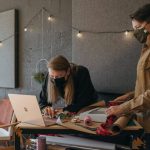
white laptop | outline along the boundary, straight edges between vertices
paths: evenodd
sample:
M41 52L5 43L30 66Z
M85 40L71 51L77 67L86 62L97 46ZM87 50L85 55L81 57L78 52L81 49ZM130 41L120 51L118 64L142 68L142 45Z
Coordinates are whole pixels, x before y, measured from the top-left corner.
M28 95L14 94L8 94L11 104L14 110L14 112L18 121L20 121L22 123L26 123L31 125L42 126L47 126L55 124L56 121L52 119L43 117L40 110L38 102L36 96L32 95Z

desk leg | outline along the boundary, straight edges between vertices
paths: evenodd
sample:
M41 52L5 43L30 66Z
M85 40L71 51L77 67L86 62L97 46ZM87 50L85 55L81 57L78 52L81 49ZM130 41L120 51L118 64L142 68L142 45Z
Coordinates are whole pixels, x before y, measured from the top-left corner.
M21 149L20 146L20 138L16 133L15 136L15 150L20 150Z

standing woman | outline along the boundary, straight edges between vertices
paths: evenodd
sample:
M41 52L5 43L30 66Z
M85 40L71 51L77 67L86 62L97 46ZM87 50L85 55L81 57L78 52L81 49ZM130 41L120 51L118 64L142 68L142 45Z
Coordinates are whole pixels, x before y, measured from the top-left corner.
M60 55L51 59L48 64L48 73L47 75L40 94L40 99L39 104L41 109L53 117L54 115L55 107L58 111L59 108L59 112L67 111L72 112L77 112L82 108L93 103L97 100L98 96L91 81L90 75L88 70L87 68L83 66L79 66L74 64L70 64L66 58Z
M130 100L118 106L113 106L107 109L106 113L109 115L119 115L134 112L142 112L143 116L143 122L142 124L144 128L145 132L146 150L150 150L150 4L147 4L140 8L134 13L131 16L132 21L132 25L134 29L134 34L137 39L139 42L144 44L144 48L142 49L141 56L138 63L137 68L137 76L135 89L134 93L134 97ZM118 98L118 100L124 100L128 97L125 96L121 96L123 97Z

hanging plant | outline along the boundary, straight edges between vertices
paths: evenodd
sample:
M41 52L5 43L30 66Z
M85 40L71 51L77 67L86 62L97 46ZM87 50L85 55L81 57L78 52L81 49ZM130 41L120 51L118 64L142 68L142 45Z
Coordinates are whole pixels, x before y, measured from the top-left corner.
M48 62L46 59L42 59L38 60L38 62L36 64L36 72L33 76L34 80L41 84L44 82L46 73L45 71L41 71L41 69L39 68L41 68L40 64L43 63L47 66Z
M42 72L37 72L39 73L35 73L33 76L34 80L41 84L44 82L45 78L45 74Z

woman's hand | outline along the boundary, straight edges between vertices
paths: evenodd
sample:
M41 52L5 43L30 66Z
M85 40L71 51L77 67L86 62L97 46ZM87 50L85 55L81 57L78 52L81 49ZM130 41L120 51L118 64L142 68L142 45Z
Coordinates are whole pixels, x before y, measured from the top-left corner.
M115 106L112 106L107 109L106 108L106 113L107 115L111 115L120 116L123 112L123 111L119 105Z
M43 114L46 116L50 116L52 119L55 115L55 110L51 107L47 106L49 107L44 107L46 108L42 109Z
M63 111L63 109L61 108L57 108L59 109L55 109L55 113L58 114L62 113Z
M51 116L49 117L54 118L56 114L62 113L63 111L63 109L58 109L60 108L56 109L55 109L52 107L47 106L49 107L45 107L42 111L45 116Z

